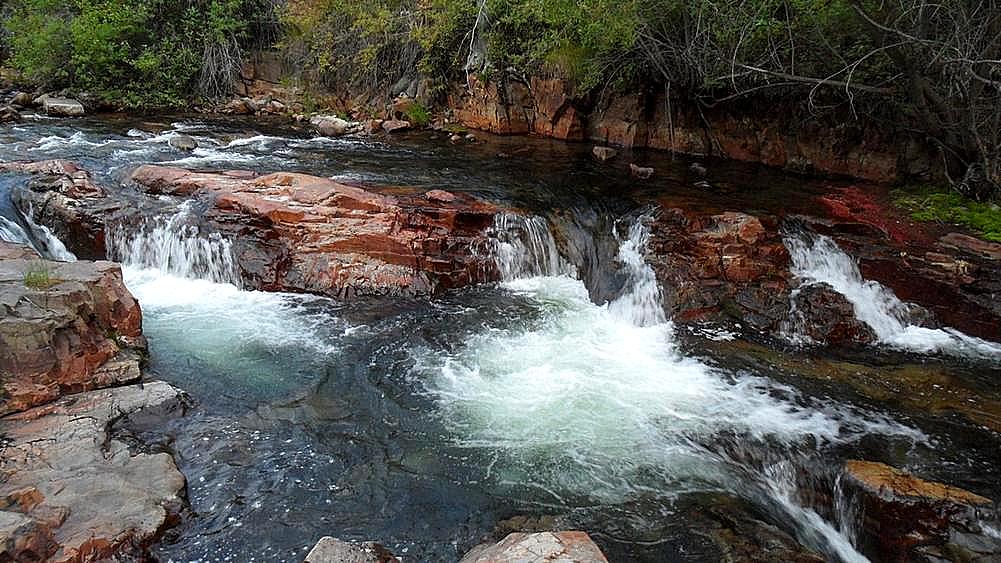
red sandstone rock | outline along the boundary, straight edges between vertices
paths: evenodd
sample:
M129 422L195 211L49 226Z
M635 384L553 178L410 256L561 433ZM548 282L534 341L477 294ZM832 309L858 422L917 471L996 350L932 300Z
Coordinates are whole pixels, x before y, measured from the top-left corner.
M134 172L131 179L151 193L209 197L214 204L205 215L210 225L231 238L244 279L252 286L267 290L305 291L345 297L371 293L424 294L495 278L493 262L473 250L484 242L484 230L492 224L496 208L467 196L435 189L425 194L385 194L305 174L281 173L258 176L230 173L200 173L159 166L142 166Z
M139 305L125 287L119 265L108 262L52 262L35 259L7 259L0 262L0 376L3 386L0 415L18 411L56 399L63 394L122 384L140 379L139 355L145 351ZM26 284L26 272L44 270L49 278L41 285ZM9 243L0 243L1 248Z

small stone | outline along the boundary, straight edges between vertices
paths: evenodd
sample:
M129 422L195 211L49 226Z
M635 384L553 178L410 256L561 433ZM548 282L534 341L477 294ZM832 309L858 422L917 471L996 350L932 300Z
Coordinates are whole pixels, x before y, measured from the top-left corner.
M705 166L699 163L693 162L689 167L689 171L693 174L699 177L703 177L707 176L708 172Z
M477 138L473 133L469 133L465 136L465 140L470 142L474 142L478 139Z
M347 134L352 127L354 123L336 116L313 116L309 121L311 125L315 128L320 135L330 137L338 137Z
M630 173L632 177L639 179L644 180L648 179L652 177L654 173L654 169L651 167L642 167L632 163L630 165Z
M596 146L592 148L592 156L597 160L601 162L606 162L616 157L618 153L618 151L610 147Z
M463 138L458 134L454 134L449 137L449 141L454 144L456 144L462 142Z
M382 129L388 133L392 133L398 131L405 130L411 128L411 124L406 121L394 119L390 120L387 120L382 123Z
M26 92L17 92L13 97L11 101L12 104L17 105L24 107L30 107L34 105L34 97L30 94Z

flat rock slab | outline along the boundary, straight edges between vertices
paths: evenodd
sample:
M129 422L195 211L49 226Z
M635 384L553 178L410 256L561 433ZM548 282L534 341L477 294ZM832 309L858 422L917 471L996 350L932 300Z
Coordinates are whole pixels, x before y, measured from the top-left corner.
M27 258L31 254L14 245L0 242L0 256L11 257L0 261L0 416L43 404L65 394L135 382L140 378L139 361L146 349L141 330L141 313L138 303L125 287L120 266L110 262L59 262Z
M66 98L61 98L45 97L42 104L43 108L47 115L58 117L74 117L86 115L86 111L83 105L77 100Z
M163 415L179 414L183 408L181 393L164 382L87 392L63 398L59 401L0 419L0 434L7 439L0 466L0 560L44 560L56 562L96 561L111 558L118 560L140 560L144 549L166 527L181 507L185 481L169 453L133 454L125 443L114 438L109 430L115 421L141 413Z
M581 531L559 531L561 532L519 533L512 533L496 544L481 544L465 555L460 563L608 563L607 559L586 533Z
M396 563L401 561L381 545L373 542L354 543L342 541L329 536L320 539L307 555L304 563Z

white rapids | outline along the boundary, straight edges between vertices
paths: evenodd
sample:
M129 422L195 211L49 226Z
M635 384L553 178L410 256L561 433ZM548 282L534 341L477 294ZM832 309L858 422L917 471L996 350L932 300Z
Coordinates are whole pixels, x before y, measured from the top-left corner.
M801 235L786 237L785 242L792 259L791 271L804 283L825 283L844 296L852 304L856 317L871 328L881 343L894 348L921 353L941 353L990 359L1001 359L1001 345L970 336L951 328L935 329L920 326L911 322L910 307L899 299L890 289L877 282L864 279L855 260L845 252L829 237L818 235L810 236Z

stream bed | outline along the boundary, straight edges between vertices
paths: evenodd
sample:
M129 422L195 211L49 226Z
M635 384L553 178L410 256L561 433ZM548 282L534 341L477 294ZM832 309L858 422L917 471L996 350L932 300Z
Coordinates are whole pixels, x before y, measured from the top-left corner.
M787 214L815 212L810 199L832 184L731 163L710 163L717 184L711 194L695 186L685 160L639 151L634 156L658 171L654 180L639 186L623 167L594 163L583 145L518 138L455 146L427 131L390 139L316 138L284 122L178 117L152 121L110 118L63 121L40 118L0 129L0 160L70 158L106 186L128 191L122 179L138 163L160 163L207 170L291 170L373 185L461 191L527 212L513 241L494 250L504 281L454 290L432 299L364 298L348 300L244 290L228 273L226 241L191 242L177 229L115 234L127 285L140 302L151 351L147 374L187 391L192 405L184 417L133 430L146 442L172 453L188 482L190 509L152 550L163 562L299 561L320 536L379 541L405 561L453 561L514 517L542 528L584 529L613 561L716 561L722 556L713 532L726 527L744 531L749 546L762 531L742 524L762 521L804 548L833 561L861 561L858 508L836 494L837 469L847 458L881 461L1001 499L1001 435L959 418L902 408L892 399L881 401L742 351L741 338L720 327L684 330L663 315L661 289L645 257L649 205L665 195L700 206ZM792 247L796 275L836 285L881 333L878 348L841 352L770 343L780 356L854 361L879 370L901 363L930 365L997 401L1001 346L948 330L930 331L893 323L894 299L862 280L849 256L821 238ZM0 215L7 218L6 236L46 237L9 203L6 191L25 178L7 175L0 178ZM189 154L172 149L167 142L178 134L192 135L200 146ZM128 248L164 248L163 257L142 256ZM759 545L761 561L778 557L777 549ZM563 248L597 248L583 260ZM552 232L569 215L578 227Z

